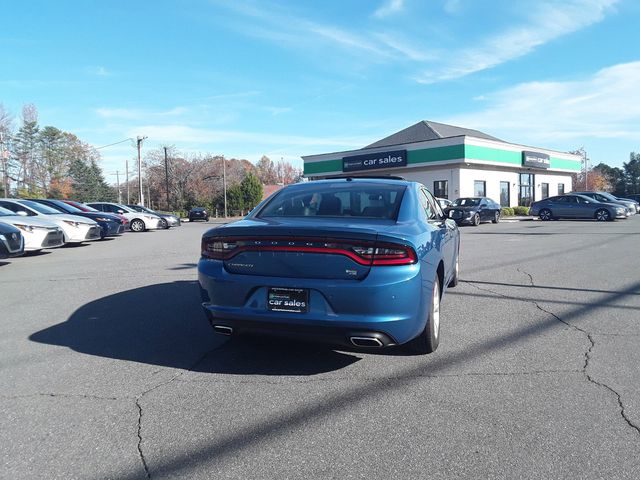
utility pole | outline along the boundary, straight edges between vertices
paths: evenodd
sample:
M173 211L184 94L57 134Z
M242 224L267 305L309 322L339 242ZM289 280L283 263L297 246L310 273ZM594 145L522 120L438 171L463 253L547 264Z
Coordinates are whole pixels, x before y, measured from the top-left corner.
M146 136L142 137L138 136L137 139L137 145L138 167L138 178L139 196L140 196L138 205L144 206L144 194L142 185L141 164L141 145L143 141L147 138Z
M2 161L3 175L3 189L5 197L9 197L9 181L8 168L7 161L5 156L4 141L3 133L0 131L0 160Z
M226 219L228 215L227 208L227 194L226 173L226 165L225 167L226 162L223 154L222 158L223 170L223 181L224 203L224 216Z
M170 203L169 183L168 170L168 161L167 148L165 145L164 149L165 165L165 174L166 198L167 210L171 210Z
M118 204L121 204L122 202L121 197L121 193L119 179L119 171L116 171L115 174L116 174L117 182L117 186Z
M125 163L126 184L127 192L127 204L130 204L130 192L129 181L129 177L128 160L126 160Z

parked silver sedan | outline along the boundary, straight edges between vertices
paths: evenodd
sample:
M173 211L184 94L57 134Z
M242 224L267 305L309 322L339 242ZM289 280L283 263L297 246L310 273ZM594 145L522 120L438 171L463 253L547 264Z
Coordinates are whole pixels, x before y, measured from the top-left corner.
M572 194L568 194L548 198L538 201L532 203L530 209L530 215L539 216L541 220L550 220L564 218L587 219L594 219L598 221L611 221L617 218L627 218L627 210L625 206L618 204L599 202L591 198L582 195Z

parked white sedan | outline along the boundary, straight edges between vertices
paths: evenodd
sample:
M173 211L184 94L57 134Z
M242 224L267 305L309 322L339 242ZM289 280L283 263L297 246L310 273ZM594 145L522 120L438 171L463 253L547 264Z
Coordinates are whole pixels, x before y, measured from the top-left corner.
M0 222L14 226L20 229L25 242L25 251L39 251L45 248L52 248L64 245L64 233L56 224L38 217L27 217L18 215L7 209L0 207Z
M157 215L146 212L138 212L130 208L120 204L108 202L91 202L86 204L99 211L122 215L129 219L130 223L129 224L131 231L136 232L142 232L142 231L162 228L162 219Z
M68 214L63 214L56 210L40 203L22 199L0 199L0 205L18 215L31 218L36 217L53 223L62 229L65 243L78 243L100 239L100 228L97 222L87 218Z

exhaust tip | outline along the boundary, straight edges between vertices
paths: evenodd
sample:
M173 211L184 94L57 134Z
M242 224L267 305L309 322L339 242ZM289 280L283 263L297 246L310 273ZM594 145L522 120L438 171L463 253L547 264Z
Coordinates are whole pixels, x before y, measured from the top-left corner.
M233 332L233 328L226 326L218 325L214 325L213 328L215 332L224 335L230 336Z
M358 347L383 347L383 343L379 339L375 337L371 337L351 336L350 340L352 344Z

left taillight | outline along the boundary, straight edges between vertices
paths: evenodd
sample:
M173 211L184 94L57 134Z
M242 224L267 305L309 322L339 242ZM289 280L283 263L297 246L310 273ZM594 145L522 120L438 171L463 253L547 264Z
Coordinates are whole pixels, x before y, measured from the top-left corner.
M201 245L201 253L203 257L213 259L224 260L229 258L233 255L233 251L238 247L237 241L230 239L228 240L220 238L211 238L209 239L203 239Z

